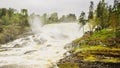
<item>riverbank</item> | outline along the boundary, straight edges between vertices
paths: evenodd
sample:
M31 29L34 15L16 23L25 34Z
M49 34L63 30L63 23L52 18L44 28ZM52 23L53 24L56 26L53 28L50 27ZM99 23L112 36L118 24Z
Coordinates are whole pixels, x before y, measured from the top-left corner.
M103 29L105 30L97 31L96 31L92 34L88 33L84 34L82 38L79 38L73 41L72 44L73 47L71 51L70 50L71 54L72 55L67 56L59 61L58 64L59 67L62 68L119 68L120 66L120 39L119 33L120 31L115 32L110 29Z

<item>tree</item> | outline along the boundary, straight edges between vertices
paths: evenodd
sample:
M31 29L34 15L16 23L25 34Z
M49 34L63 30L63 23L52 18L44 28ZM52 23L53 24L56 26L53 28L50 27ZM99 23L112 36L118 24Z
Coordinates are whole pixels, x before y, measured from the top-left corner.
M102 0L102 2L101 0L97 6L96 15L98 16L96 16L98 20L97 23L97 25L102 27L102 29L106 28L108 16L108 9L104 0Z
M1 11L1 16L5 16L7 13L7 9L5 8L3 8L1 9L2 13Z
M85 14L86 13L82 11L80 17L79 15L79 20L80 28L83 27L83 34L84 32L84 26L86 23Z
M111 19L110 24L110 25L114 31L115 33L117 28L118 22L118 14L117 16L116 11L115 11L113 12L112 12L111 16L112 14L110 21Z
M94 15L93 16L94 4L92 0L90 3L89 12L88 19L93 19Z
M113 12L116 12L117 20L119 20L115 23L117 23L117 25L116 27L120 26L120 1L118 0L114 0Z
M116 11L119 3L119 0L114 0L113 8L115 12Z
M28 13L27 9L21 9L21 11L22 15L27 16L28 16Z
M47 13L45 13L41 16L41 20L43 24L47 24L48 22L48 17Z
M112 6L111 4L108 8L108 28L110 26L110 22L112 14L111 15L112 11Z
M2 9L0 7L0 19L2 16Z
M54 14L53 12L49 18L49 23L54 23L58 22L58 14L55 12Z
M70 14L72 13L68 14L66 18L67 22L72 22L76 21L76 17L75 14Z
M14 13L14 9L10 8L8 10L8 14L10 18L12 17Z
M88 20L90 28L90 31L92 31L92 27L93 28L92 26L95 24L93 24L94 14L93 9L94 11L94 4L92 0L90 3L89 11Z
M115 32L116 32L118 27L119 27L120 23L119 20L120 22L120 4L119 0L114 0L114 3L111 15L110 20L110 25L114 31Z
M62 16L59 20L59 22L65 22L66 21L66 17L67 16L63 15Z
M22 13L21 18L22 20L20 21L22 21L21 25L24 26L29 26L28 19L28 13L27 9L21 9L21 15Z

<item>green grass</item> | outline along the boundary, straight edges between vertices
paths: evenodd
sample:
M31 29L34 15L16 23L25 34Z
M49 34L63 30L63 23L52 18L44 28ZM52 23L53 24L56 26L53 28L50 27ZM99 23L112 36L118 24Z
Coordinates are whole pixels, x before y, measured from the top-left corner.
M112 43L110 42L115 40L113 39L118 39L120 38L115 35L120 35L120 31L117 31L116 34L113 30L107 29L103 29L103 30L96 32L95 31L92 35L86 34L81 38L79 38L73 41L73 42L75 45L76 46L80 45L78 46L80 47L74 47L73 52L78 55L76 56L79 58L83 57L81 58L85 61L89 61L93 62L97 61L104 62L120 62L120 58L117 56L120 56L120 48L118 47L116 47L116 45L119 46L119 43L115 43L115 45L111 46L108 45ZM94 45L94 41L98 43L97 45ZM81 44L78 44L79 43ZM100 44L101 43L103 44Z
M105 40L106 39L110 37L115 37L115 33L111 30L107 29L103 29L105 30L102 30L98 32L94 32L94 34L90 37L93 39Z

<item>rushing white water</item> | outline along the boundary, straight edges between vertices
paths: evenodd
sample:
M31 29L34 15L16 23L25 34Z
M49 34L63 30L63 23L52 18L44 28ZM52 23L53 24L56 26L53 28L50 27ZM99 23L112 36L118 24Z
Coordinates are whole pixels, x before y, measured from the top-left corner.
M22 38L16 40L7 44L3 45L1 45L0 51L0 68L51 68L49 67L57 68L56 64L60 59L64 57L64 53L65 53L69 50L64 48L67 46L65 45L71 42L73 40L77 38L82 36L83 35L82 30L79 30L79 25L76 23L60 23L58 24L49 24L44 26L40 28L40 33L32 35ZM36 27L35 27L36 30L38 28ZM32 27L34 28L34 26Z

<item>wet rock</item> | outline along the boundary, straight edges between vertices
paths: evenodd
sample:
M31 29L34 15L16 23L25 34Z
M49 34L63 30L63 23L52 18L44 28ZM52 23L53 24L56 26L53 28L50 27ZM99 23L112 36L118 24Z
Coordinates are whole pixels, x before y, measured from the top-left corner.
M81 68L119 68L120 66L120 62L107 62L93 61L95 62L89 61L85 61L81 58L83 57L77 57L77 55L76 54L72 54L68 56L67 56L59 61L58 64L59 68L76 68L74 67Z
M25 40L30 40L30 38L26 37L28 38L22 39Z
M53 45L49 44L48 43L47 47L51 47Z
M58 54L60 52L58 51L55 53Z
M71 55L69 54L71 53L67 52L63 54L65 55L63 56L66 56Z
M22 42L24 43L20 44L26 46L24 45L28 44L28 42L31 42L29 41L27 42Z
M44 42L48 41L42 38L38 39L34 39L34 40L37 44L41 44L39 45L46 43Z
M23 54L30 54L38 50L30 50L32 51L27 51Z
M72 47L72 43L69 43L65 45L64 49L71 49Z
M0 52L7 51L9 50L5 48L3 48L5 49L1 48L0 47Z
M16 44L12 47L14 48L18 48L23 47L19 44Z

